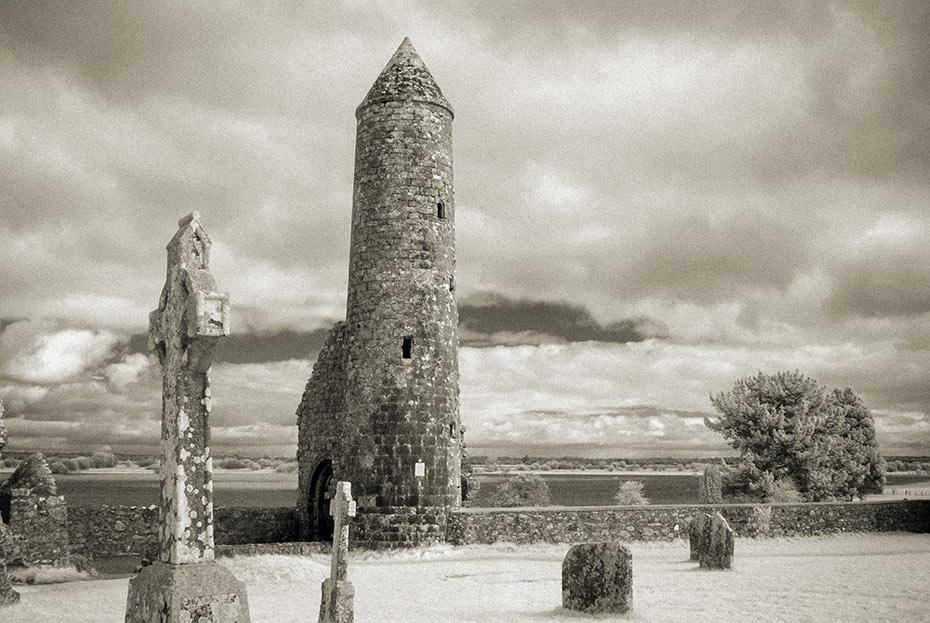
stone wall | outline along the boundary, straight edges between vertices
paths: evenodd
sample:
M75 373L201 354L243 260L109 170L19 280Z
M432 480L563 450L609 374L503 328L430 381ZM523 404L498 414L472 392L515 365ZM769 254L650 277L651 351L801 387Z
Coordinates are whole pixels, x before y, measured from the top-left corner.
M695 513L720 511L739 536L803 536L845 532L895 531L930 532L930 500L884 502L755 505L751 504L615 507L487 509L464 509L453 512L449 524L448 541L454 544L509 542L521 544L532 543L573 543L597 540L667 540L686 535L688 523Z
M886 502L753 505L705 505L617 507L482 509L465 509L452 512L447 540L455 545L502 542L527 543L574 543L598 540L668 540L687 535L688 521L699 512L720 511L739 536L804 536L846 532L904 531L930 533L930 499ZM72 553L88 558L129 554L150 557L157 555L157 507L107 506L83 506L67 509ZM327 543L298 543L297 510L290 508L262 508L218 507L215 511L217 552L222 553L304 553L328 551Z
M67 527L68 513L63 496L51 495L45 496L37 495L26 489L12 489L10 499L10 519L9 528L13 542L13 552L8 562L14 565L60 565L65 566L69 564L69 536Z
M155 558L158 552L158 510L156 506L143 507L133 506L80 506L69 509L68 524L71 540L71 553L90 558L104 556L131 555ZM244 544L282 543L295 541L299 538L296 511L291 508L263 508L217 507L214 512L215 540L217 547Z

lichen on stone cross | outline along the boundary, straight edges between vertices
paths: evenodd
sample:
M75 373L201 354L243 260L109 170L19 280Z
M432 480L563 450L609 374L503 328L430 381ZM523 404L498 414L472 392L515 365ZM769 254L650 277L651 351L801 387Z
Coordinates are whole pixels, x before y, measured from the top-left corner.
M4 410L3 403L0 399L0 456L1 458L7 439L7 435L3 420Z
M349 529L348 518L356 516L356 504L351 495L351 482L336 482L336 491L330 505L330 513L334 519L334 538L332 554L331 579L335 581L345 580L347 572L348 539Z
M209 370L217 340L229 334L229 308L227 295L216 291L215 281L209 270L209 240L199 222L200 213L194 212L179 221L179 229L167 247L167 276L158 307L149 316L149 347L157 351L163 374L162 454L161 477L160 560L173 564L191 563L213 559L212 461L210 457L208 418L211 406Z

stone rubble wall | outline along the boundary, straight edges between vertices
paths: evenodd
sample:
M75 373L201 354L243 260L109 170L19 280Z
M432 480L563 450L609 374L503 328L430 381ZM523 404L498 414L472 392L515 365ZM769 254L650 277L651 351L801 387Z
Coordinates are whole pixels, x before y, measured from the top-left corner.
M71 553L88 558L117 555L138 555L152 559L156 558L158 553L158 508L154 506L105 506L75 506L68 510L68 526L71 536ZM214 512L216 546L221 551L226 546L246 544L284 543L298 541L298 527L296 510L292 508L217 507Z
M452 544L488 544L497 542L530 543L571 543L608 540L633 541L668 540L687 537L690 519L700 512L712 513L720 511L738 536L806 536L845 532L907 531L925 533L930 532L930 500L905 500L885 502L754 505L750 504L616 507L484 509L460 509L451 514L447 539Z
M687 537L689 521L700 512L721 512L738 536L807 536L846 532L904 531L930 534L930 499L886 502L755 505L703 505L620 507L483 509L465 509L451 512L447 541L457 545L501 542L526 543L572 543L610 540L627 541L668 540ZM153 557L157 554L158 540L157 532L158 512L156 507L110 506L76 506L68 509L68 529L71 535L71 553L87 557L132 554ZM222 554L279 553L312 553L329 551L329 543L299 542L297 512L292 508L217 507L215 511L217 551ZM378 545L354 540L353 548Z
M10 501L10 521L9 528L13 541L12 554L7 561L14 565L43 565L66 566L70 564L69 551L68 510L63 496L42 496L36 495L25 489L12 489Z

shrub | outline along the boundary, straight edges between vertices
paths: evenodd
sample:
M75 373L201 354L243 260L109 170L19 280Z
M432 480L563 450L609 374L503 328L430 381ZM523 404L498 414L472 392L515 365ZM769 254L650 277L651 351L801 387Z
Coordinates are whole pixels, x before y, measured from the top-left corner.
M463 474L460 479L461 484L462 502L464 506L474 506L475 502L478 498L481 486L480 480L472 474Z
M69 468L60 460L57 460L49 463L49 467L50 471L54 474L69 474L70 472Z
M89 457L81 456L74 459L78 464L80 470L86 470L92 467L91 459Z
M791 479L783 479L775 482L766 500L767 502L776 503L799 503L803 501L803 497Z
M115 455L108 452L95 452L90 459L91 464L95 467L102 468L114 467L117 462Z
M69 472L75 472L80 470L79 462L75 459L69 459L63 462L67 468L68 468Z
M274 471L277 473L295 473L298 469L298 463L295 461L290 461L286 462L283 462L276 466Z
M625 506L645 505L649 504L649 500L643 493L644 482L636 480L626 480L621 483L614 499L615 504Z
M704 504L718 504L722 502L722 476L719 467L715 465L707 465L704 470L701 478L699 492L699 503Z
M489 505L495 507L544 506L550 505L548 485L538 474L524 473L505 480L490 497Z
M249 463L239 458L224 458L216 461L216 467L224 469L244 469L249 468Z

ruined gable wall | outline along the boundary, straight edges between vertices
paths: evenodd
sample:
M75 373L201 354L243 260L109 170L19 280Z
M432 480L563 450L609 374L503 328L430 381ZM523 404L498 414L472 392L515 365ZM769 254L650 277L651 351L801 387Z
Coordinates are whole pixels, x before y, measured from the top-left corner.
M318 355L297 411L298 431L298 495L297 506L302 538L309 538L309 505L308 492L314 471L322 460L327 459L337 461L342 452L346 411L345 399L346 365L346 324L341 322L334 325Z

